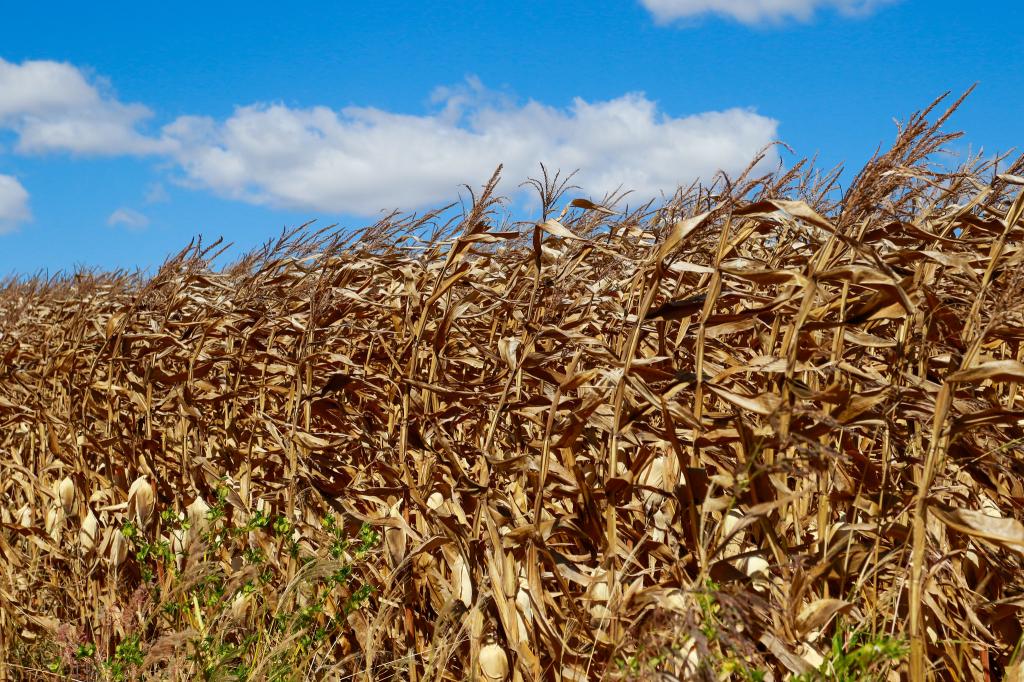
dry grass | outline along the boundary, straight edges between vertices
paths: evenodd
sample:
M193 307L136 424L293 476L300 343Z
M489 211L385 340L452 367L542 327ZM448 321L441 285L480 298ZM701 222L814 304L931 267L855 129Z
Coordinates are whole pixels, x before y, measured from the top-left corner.
M1024 163L976 159L952 173L928 165L950 136L930 109L904 124L892 149L875 157L844 193L827 174L804 167L682 190L662 204L625 213L572 198L572 188L558 177L533 181L545 207L537 225L510 223L490 184L468 206L419 217L392 216L355 236L301 229L221 270L209 267L215 251L190 246L149 279L118 273L7 281L0 292L0 679L271 678L459 680L481 675L509 679L885 679L995 679L1018 662L1024 603L1024 313Z

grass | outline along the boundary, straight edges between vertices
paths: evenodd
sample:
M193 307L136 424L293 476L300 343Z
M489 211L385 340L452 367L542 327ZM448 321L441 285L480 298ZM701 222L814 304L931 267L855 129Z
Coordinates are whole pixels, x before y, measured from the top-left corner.
M973 158L952 171L933 164L955 135L942 129L958 102L940 114L934 105L903 124L891 149L876 155L846 188L808 164L683 189L659 204L629 207L625 196L583 199L560 174L530 181L541 201L536 223L514 223L490 181L465 204L418 216L391 215L357 234L303 227L221 269L212 267L220 246L191 245L149 279L120 271L9 279L0 295L0 679L403 679L692 679L739 680L996 679L1017 669L1023 636L1024 364L1024 160Z

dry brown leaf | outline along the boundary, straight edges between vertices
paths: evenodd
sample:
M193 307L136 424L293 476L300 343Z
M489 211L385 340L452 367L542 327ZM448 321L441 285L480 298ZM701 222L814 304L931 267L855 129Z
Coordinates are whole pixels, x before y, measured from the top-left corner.
M814 601L803 608L797 618L796 626L798 636L804 638L810 632L821 629L837 614L848 612L854 605L841 599L823 598Z
M932 506L931 511L937 518L951 528L967 535L984 539L1019 552L1024 553L1024 524L1013 518L1003 518L991 516L979 511L968 509L955 509Z
M948 382L964 383L977 382L986 380L1014 382L1024 382L1024 363L1013 360L998 360L985 363L979 366L961 370L950 375L947 380Z

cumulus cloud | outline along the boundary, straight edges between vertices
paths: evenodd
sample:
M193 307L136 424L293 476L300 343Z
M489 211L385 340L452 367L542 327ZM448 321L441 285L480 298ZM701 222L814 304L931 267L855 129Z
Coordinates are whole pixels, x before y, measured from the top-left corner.
M337 110L320 106L298 108L276 103L241 106L225 119L184 115L150 134L143 125L153 114L143 105L120 102L104 80L90 76L74 65L52 61L27 61L17 64L0 60L0 130L14 131L18 153L33 154L58 151L97 155L150 155L176 169L176 182L254 204L363 215L394 208L412 210L454 199L461 184L480 185L500 163L505 165L506 193L522 180L537 174L539 164L564 171L581 170L574 182L596 197L619 188L635 190L637 199L647 199L699 178L709 179L719 170L736 173L777 136L777 121L748 109L733 109L682 116L668 115L643 94L635 93L604 101L575 100L565 108L532 101L521 102L485 89L475 78L460 86L435 90L430 113L415 115L357 106ZM119 208L108 222L140 228L145 216ZM148 204L167 199L163 186L152 186L145 196Z
M151 116L150 109L140 104L125 104L116 99L102 80L88 78L82 70L70 64L52 61L27 61L17 64L0 59L0 129L11 129L17 136L17 150L24 153L36 153L62 151L86 155L134 155L166 152L165 142L140 132L140 125Z
M898 0L640 0L643 6L651 12L657 20L663 22L709 14L724 16L746 24L752 24L764 22L778 22L792 19L803 21L810 19L817 10L823 8L830 8L846 15L862 15L870 13L880 6Z
M29 194L15 177L0 174L0 233L12 230L21 222L28 220L31 216L28 204Z
M149 220L147 216L135 210L125 207L119 207L107 218L107 225L112 226L123 225L132 229L141 229L145 227L149 224Z
M224 122L204 117L182 117L162 130L189 184L253 203L369 215L385 208L417 208L450 199L461 184L479 185L502 162L506 177L517 182L537 173L539 163L565 171L581 169L573 182L596 196L623 186L646 198L723 170L735 172L745 167L759 150L776 138L777 121L744 108L679 117L668 116L641 93L593 103L577 98L566 110L531 101L518 105L489 93L471 81L469 87L438 91L439 111L425 115L398 114L373 108L350 107L337 111L323 107L293 108L278 104L240 107Z

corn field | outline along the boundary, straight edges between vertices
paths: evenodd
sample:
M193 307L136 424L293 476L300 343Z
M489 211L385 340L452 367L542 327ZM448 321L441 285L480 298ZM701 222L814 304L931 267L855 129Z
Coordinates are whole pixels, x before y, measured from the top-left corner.
M359 232L304 227L218 268L219 245L192 244L151 276L83 271L49 278L10 278L0 291L0 679L624 680L1015 679L1024 651L1024 158L976 157L951 170L935 162L957 135L942 128L960 101L941 111L938 102L901 125L892 148L875 155L848 186L808 163L683 188L661 201L627 209L628 197L580 198L568 177L545 173L526 184L538 195L538 215L519 223L497 191L498 174L463 203L423 215L394 214Z

